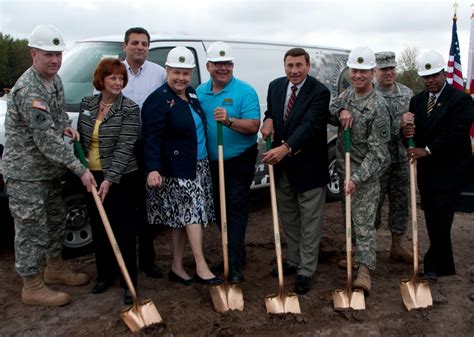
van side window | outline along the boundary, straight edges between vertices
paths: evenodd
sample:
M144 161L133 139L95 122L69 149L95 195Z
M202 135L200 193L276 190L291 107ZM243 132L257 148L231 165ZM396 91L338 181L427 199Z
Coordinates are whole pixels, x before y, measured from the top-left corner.
M166 68L165 62L168 54L170 50L174 48L174 46L171 47L155 48L149 50L148 60L158 64L165 68ZM196 66L193 70L192 75L192 79L190 84L195 90L201 81L200 80L199 71L198 67L199 67L197 60L198 60L196 51L190 47L186 47L193 52L196 62Z

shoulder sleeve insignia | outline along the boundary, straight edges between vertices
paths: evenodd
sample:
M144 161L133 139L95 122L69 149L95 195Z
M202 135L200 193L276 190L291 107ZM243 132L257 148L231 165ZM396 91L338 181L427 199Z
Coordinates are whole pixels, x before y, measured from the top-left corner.
M49 115L43 111L34 109L31 114L31 127L35 129L45 129L49 128L51 124L51 120Z

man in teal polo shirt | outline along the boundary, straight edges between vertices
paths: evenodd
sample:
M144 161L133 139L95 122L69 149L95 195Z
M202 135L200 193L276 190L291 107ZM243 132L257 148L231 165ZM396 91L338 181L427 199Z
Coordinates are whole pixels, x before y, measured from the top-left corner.
M219 197L218 172L218 165L217 122L221 122L225 127L223 131L224 164L229 252L230 268L229 281L233 283L240 283L244 278L241 267L245 262L245 234L247 225L250 187L254 177L256 159L257 155L257 135L260 125L260 110L258 98L255 90L248 84L238 79L233 76L234 60L230 46L221 41L211 44L207 53L207 66L211 79L197 88L198 98L206 115L207 121L208 150L211 161L211 172L213 180L214 200L217 218L217 224L220 224Z

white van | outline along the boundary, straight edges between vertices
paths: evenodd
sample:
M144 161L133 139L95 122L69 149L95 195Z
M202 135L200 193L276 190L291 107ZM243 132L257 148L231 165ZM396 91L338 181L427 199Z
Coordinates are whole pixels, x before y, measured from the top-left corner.
M311 65L310 74L327 86L333 97L337 96L349 83L345 75L346 63L349 50L309 45L237 40L225 40L232 48L235 59L234 76L251 84L257 92L263 117L266 107L266 99L269 82L278 77L285 76L283 62L284 53L292 47L302 47L310 53ZM62 66L59 73L64 85L68 113L73 120L73 125L76 125L80 103L83 97L93 94L92 74L99 61L106 57L116 57L123 60L125 56L122 47L124 35L118 35L84 40L76 43L64 53ZM179 45L189 48L194 54L196 61L191 85L195 88L201 83L210 79L206 67L206 50L216 39L187 36L172 36L152 35L150 44L148 60L164 66L167 54L173 48ZM78 180L74 185L68 178L65 188L64 202L68 211L67 224L68 229L65 246L71 249L83 248L93 242L84 200ZM327 192L328 200L338 199L339 190L338 179L334 168L336 128L328 127L329 158L331 180ZM267 186L266 168L261 164L258 156L255 177L252 188ZM264 143L260 137L259 142L260 154L264 149Z

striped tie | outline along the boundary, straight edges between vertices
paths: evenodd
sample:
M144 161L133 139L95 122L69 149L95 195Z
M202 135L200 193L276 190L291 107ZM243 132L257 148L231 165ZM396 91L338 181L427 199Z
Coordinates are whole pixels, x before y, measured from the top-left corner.
M427 115L429 116L431 113L435 105L436 97L436 95L432 94L430 94L429 100L427 104Z
M298 89L296 85L293 85L291 88L292 92L288 102L287 107L284 114L284 121L286 124L286 122L293 107L296 99L296 93L297 89Z

